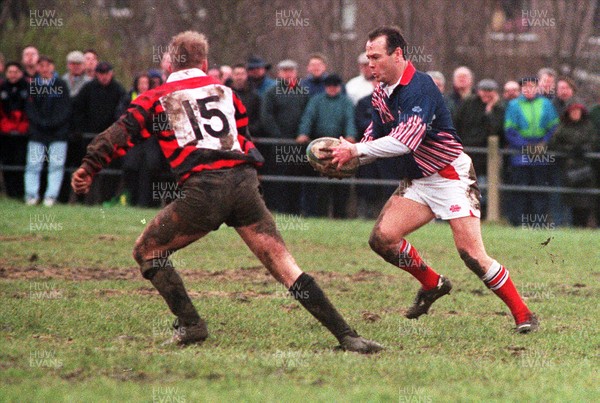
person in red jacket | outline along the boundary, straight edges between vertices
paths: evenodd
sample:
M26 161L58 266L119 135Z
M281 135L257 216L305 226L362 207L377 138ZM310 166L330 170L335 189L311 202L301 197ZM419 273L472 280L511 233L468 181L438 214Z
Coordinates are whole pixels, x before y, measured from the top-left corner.
M6 79L0 86L0 160L3 165L16 166L24 166L26 160L27 134L29 123L25 111L25 106L28 96L28 84L24 77L23 67L17 62L8 62L5 69ZM10 170L4 172L4 176L7 196L14 198L22 199L24 194L23 172Z

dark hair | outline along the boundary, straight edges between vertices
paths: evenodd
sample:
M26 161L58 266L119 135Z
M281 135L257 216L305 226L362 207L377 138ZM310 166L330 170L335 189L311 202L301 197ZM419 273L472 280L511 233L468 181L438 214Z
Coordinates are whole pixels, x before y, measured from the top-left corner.
M390 55L394 52L396 48L400 48L402 51L402 55L405 60L406 58L405 56L407 44L398 27L394 26L384 26L375 29L368 34L369 41L372 41L379 37L383 36L386 38L387 48L387 54Z
M246 69L246 64L242 63L237 63L232 66L232 69L241 68Z
M160 77L149 75L150 79L149 80L149 85L150 89L156 88L157 87L163 84L163 82L162 77Z
M558 82L563 81L567 83L571 88L574 91L572 92L577 92L577 86L575 82L571 77L565 76L561 76L557 81L557 85L558 83Z
M43 62L47 62L51 64L54 64L54 60L49 56L45 55L40 55L38 59L38 64Z
M138 73L134 78L133 85L133 89L137 92L139 93L139 87L138 89L139 82L142 77L144 77L148 78L148 85L150 88L151 82L151 78L149 74L145 72L141 72L143 73Z
M92 53L93 54L97 57L98 57L98 53L93 48L89 48L83 51L84 54L88 53Z
M8 70L9 67L14 66L18 68L21 72L24 72L24 69L21 63L15 61L11 61L7 63L6 63L5 67L5 71Z

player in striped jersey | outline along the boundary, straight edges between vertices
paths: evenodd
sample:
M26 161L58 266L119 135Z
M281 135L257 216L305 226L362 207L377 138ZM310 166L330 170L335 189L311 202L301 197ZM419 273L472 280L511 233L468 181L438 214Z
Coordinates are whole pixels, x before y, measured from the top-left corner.
M358 157L363 165L379 158L397 157L400 172L403 177L400 187L387 203L378 219L369 241L371 248L389 262L409 272L423 285L405 316L412 319L427 313L432 302L449 293L452 287L449 280L436 272L423 261L416 250L404 237L436 218L449 221L457 249L466 266L481 278L484 283L506 303L514 317L517 332L526 333L537 329L538 321L519 295L505 267L487 255L482 239L480 225L480 195L471 159L465 154L460 140L456 133L442 95L429 76L416 70L410 61L405 58L406 42L396 27L381 27L371 32L366 46L367 56L374 76L380 83L372 95L373 114L371 123L359 144L352 144L343 140L341 145L333 149L333 163L341 167L350 159Z
M206 75L208 46L205 36L191 30L174 36L169 46L173 71L165 84L141 94L119 120L90 143L80 168L72 176L72 186L77 193L86 193L90 187L94 176L114 158L123 155L135 144L156 135L163 153L169 162L181 185L181 195L157 214L137 240L133 254L141 269L142 276L150 281L165 300L176 319L174 326L176 330L171 342L181 345L203 342L208 336L207 324L199 315L169 257L174 252L201 238L224 223L235 228L243 240L277 280L286 286L294 297L338 339L342 349L362 353L372 353L383 349L379 344L361 337L343 319L311 276L302 272L287 249L261 196L255 165L262 163L262 157L254 147L247 132L248 119L243 105L231 89Z

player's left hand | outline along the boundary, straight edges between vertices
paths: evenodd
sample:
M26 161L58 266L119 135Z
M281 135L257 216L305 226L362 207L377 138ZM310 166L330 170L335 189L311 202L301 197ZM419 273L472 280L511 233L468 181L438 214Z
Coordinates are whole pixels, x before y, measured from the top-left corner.
M344 138L340 137L341 144L337 147L333 147L330 149L332 153L333 158L331 162L333 165L337 165L338 171L342 167L349 161L358 156L356 145L348 141Z
M92 182L92 177L87 171L82 168L78 168L73 174L71 180L71 185L76 194L84 194L88 192L91 186Z

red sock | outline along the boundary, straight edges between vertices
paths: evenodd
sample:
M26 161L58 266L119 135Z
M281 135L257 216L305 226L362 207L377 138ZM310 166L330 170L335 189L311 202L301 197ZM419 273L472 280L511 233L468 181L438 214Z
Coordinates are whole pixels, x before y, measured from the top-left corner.
M529 318L530 311L520 296L509 275L509 271L503 266L496 261L495 260L488 271L482 278L483 282L508 306L517 324L524 322Z
M399 248L399 256L398 267L406 271L412 275L421 283L424 290L429 290L437 287L440 275L427 265L424 262L414 247L407 241L403 239Z

